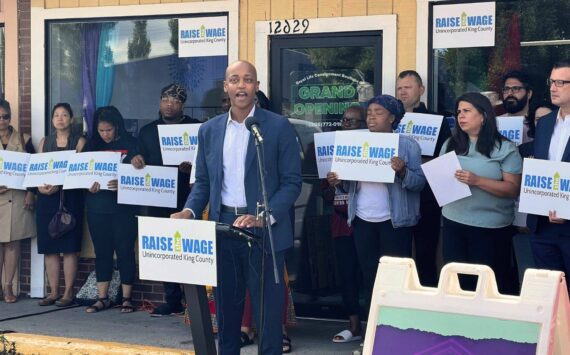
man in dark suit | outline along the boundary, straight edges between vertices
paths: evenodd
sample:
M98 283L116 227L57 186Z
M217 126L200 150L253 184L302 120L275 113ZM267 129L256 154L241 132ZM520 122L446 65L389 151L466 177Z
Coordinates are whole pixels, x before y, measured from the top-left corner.
M436 287L438 283L437 254L437 248L439 240L441 227L441 210L433 193L429 185L427 183L421 192L420 205L420 211L421 217L418 223L413 229L413 233L415 253L415 262L421 284L426 286ZM421 97L424 93L425 89L423 82L419 74L413 70L406 70L399 74L397 80L397 98L402 101L406 112L411 112L425 114L437 114L429 111L426 106L421 100ZM434 156L437 157L444 142L451 136L451 131L447 119L444 118L440 127L440 131L434 152ZM424 163L433 159L435 157L429 156L422 156L422 162Z
M141 128L138 137L138 154L132 157L131 162L135 168L140 169L147 165L164 166L161 153L158 129L158 125L179 124L195 124L201 122L184 114L184 104L187 98L187 93L184 87L174 82L162 88L160 95L159 118ZM182 162L178 167L178 179L179 183L177 187L177 209L161 207L148 207L147 216L167 218L174 212L182 208L190 190L190 185L184 182L189 182L192 165L188 162ZM151 313L151 317L157 317L183 314L182 295L180 284L169 282L163 282L165 303L158 306Z
M245 127L245 118L253 116L258 120L260 130L264 140L264 152L267 190L275 250L275 259L281 283L275 285L272 258L267 241L265 253L258 244L249 244L226 235L219 239L217 253L218 283L216 290L216 310L218 321L220 354L240 354L240 330L246 286L249 290L256 320L259 326L261 260L265 257L265 285L264 326L259 331L263 340L263 354L282 354L282 321L284 256L287 249L293 246L293 233L289 212L301 190L300 152L294 129L287 119L255 106L256 92L259 86L255 67L247 61L238 61L228 66L224 83L224 91L228 93L231 103L230 111L214 118L202 125L198 134L199 149L196 164L196 180L183 211L173 214L171 218L194 218L200 215L209 202L209 220L228 223L238 227L251 229L258 235L266 238L262 228L264 224L256 209L257 203L263 201L259 177L254 137Z
M557 62L554 66L547 82L550 88L551 102L560 108L552 112L539 120L536 130L534 144L534 158L555 161L570 162L570 146L569 142L570 132L570 60ZM537 267L565 272L566 276L570 275L570 222L557 217L556 211L550 211L548 217L528 214L527 225L533 234L530 239L534 257Z

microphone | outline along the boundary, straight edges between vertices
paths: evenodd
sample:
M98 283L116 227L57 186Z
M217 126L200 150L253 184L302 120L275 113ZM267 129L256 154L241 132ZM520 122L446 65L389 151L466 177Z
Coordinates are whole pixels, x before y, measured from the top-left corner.
M256 241L254 234L247 230L243 229L224 223L217 222L216 225L216 232L234 236L235 237L243 239L248 242Z
M263 143L263 138L259 129L259 123L257 118L252 116L246 118L245 123L246 128L253 134L255 138L259 143Z

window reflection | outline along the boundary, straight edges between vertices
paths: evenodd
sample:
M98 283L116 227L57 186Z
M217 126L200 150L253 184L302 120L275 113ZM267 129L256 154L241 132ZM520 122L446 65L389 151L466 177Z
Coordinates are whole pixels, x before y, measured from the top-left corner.
M141 18L134 20L77 22L58 22L49 24L49 98L48 103L50 107L59 102L69 102L77 116L74 123L74 129L80 131L84 129L82 116L90 120L96 107L111 105L118 107L126 119L127 128L135 134L142 126L158 117L159 90L171 82L181 83L189 90L189 97L185 104L185 114L203 121L213 116L219 111L224 73L227 64L227 56L178 58L178 22L176 18L148 19Z

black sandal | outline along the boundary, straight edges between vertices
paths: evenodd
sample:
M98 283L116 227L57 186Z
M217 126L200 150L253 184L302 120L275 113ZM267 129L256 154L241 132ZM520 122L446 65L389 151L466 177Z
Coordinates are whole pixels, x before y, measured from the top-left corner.
M136 311L136 308L133 306L131 297L125 298L127 297L123 297L122 300L122 304L120 307L120 312L123 313L132 313Z
M96 302L92 305L86 308L86 313L96 313L100 311L108 309L111 305L111 300L110 302L109 297L105 297L103 298L98 298Z
M253 344L253 339L249 337L249 335L245 332L242 331L240 337L240 347L248 346L249 345Z
M285 353L289 353L292 351L292 347L291 340L288 336L288 335L283 334L282 352Z

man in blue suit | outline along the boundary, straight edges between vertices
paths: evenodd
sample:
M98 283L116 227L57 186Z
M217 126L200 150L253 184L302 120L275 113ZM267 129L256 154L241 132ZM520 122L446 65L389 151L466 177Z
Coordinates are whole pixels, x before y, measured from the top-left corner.
M554 111L540 119L536 128L534 144L534 158L555 161L570 162L570 146L569 142L570 132L570 60L559 61L554 65L550 76L546 83L550 86L551 102L560 108ZM540 268L563 271L568 279L570 272L570 222L557 217L556 211L550 211L548 217L533 215L529 214L527 218L527 224L532 233L531 244L536 264Z
M218 285L216 289L216 301L219 336L219 354L240 354L240 330L246 287L250 290L255 319L259 326L261 260L265 256L265 286L264 329L258 331L263 338L263 354L282 354L282 307L284 299L283 278L285 250L293 246L293 230L290 222L289 211L300 193L302 181L300 165L300 152L294 129L287 119L255 106L256 92L259 86L255 67L247 61L238 61L228 66L224 83L224 91L228 94L231 104L230 111L212 119L202 125L198 134L199 147L196 163L196 180L183 211L173 214L172 218L199 218L209 202L209 220L228 223L238 227L251 229L258 235L266 238L262 228L264 224L256 209L257 203L263 201L258 168L254 138L245 126L245 118L254 116L259 121L259 128L263 137L267 190L275 250L275 259L281 282L275 285L272 259L267 240L265 253L257 243L250 246L243 241L227 236L222 236L217 245Z

